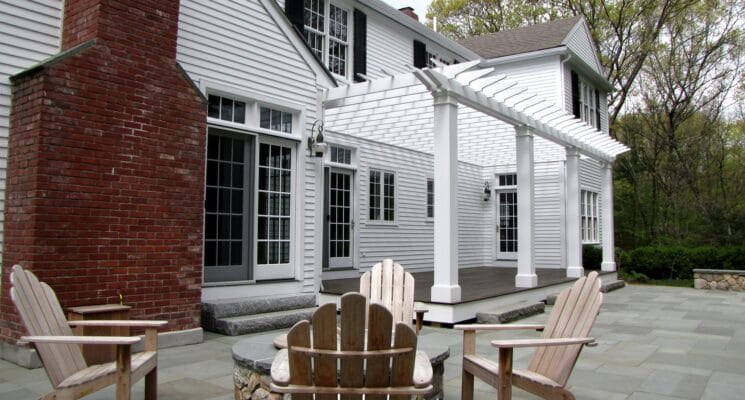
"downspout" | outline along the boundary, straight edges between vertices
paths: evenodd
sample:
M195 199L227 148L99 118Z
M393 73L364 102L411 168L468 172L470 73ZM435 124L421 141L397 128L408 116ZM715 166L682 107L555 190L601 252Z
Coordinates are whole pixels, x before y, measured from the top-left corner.
M565 64L572 59L572 52L568 52L563 56L561 56L561 62L560 60L561 70L560 89L560 93L563 107L566 111L566 104L565 99L566 101L565 74Z

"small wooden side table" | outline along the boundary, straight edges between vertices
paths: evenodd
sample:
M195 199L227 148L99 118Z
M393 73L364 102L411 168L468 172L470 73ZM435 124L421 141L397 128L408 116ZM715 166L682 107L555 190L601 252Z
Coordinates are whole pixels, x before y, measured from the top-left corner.
M72 321L85 320L129 320L129 315L131 306L115 304L81 306L68 308L68 320ZM116 360L116 347L107 345L84 345L82 348L83 355L88 365L105 363ZM80 336L129 336L129 327L74 327L72 329L74 334Z

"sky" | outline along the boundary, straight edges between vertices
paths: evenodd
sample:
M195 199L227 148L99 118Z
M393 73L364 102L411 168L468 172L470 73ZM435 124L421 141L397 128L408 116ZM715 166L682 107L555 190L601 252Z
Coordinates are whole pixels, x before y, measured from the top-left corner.
M423 23L426 19L427 8L431 0L382 0L386 3L397 9L409 6L410 7L414 8L415 13L419 16L419 20Z

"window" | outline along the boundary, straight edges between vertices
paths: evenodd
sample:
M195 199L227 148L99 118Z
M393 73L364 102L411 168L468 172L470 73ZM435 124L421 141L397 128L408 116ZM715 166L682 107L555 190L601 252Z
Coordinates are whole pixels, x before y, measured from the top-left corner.
M395 221L395 173L371 169L370 171L369 192L369 219L372 221Z
M261 143L259 151L257 235L257 264L284 264L289 263L290 252L291 200L291 175L292 155L290 147L265 143Z
M304 24L306 35L306 39L313 53L321 60L326 60L326 64L332 73L346 77L349 61L349 11L321 0L304 0Z
M585 190L582 190L580 201L582 243L595 243L599 242L598 225L598 193Z
M503 174L498 176L498 182L497 182L499 187L503 187L516 186L517 184L516 174Z
M352 153L351 149L348 149L336 146L330 146L330 162L341 164L351 165L351 157Z
M426 214L427 218L434 218L434 180L428 178L426 184Z
M292 129L293 117L292 113L277 110L262 106L260 109L260 127L266 129L286 133L292 133Z
M584 81L580 79L579 84L580 117L582 121L586 122L587 124L599 129L600 125L598 120L598 109L597 98L595 89Z
M214 118L230 122L241 123L241 124L245 123L246 106L244 102L224 97L213 95L209 95L208 98L209 102L208 117Z

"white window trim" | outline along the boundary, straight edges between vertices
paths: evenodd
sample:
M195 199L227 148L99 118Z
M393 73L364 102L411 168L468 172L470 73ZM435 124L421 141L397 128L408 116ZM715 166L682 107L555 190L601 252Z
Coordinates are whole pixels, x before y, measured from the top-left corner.
M370 166L367 171L365 184L367 185L366 201L367 201L365 212L365 219L366 225L375 226L375 225L386 226L397 226L399 219L399 187L400 185L398 172L390 169L380 168L374 166ZM394 216L394 220L383 220L383 188L384 176L381 176L380 190L381 198L381 219L377 220L372 220L369 215L370 209L370 171L378 171L385 175L386 173L393 174L394 178L394 191L393 195L394 201L394 209L393 207Z
M580 192L580 205L585 204L585 207L580 209L580 218L581 240L582 244L600 244L600 196L599 192L588 188L582 188ZM590 226L586 230L582 226ZM589 216L585 213L589 211Z
M341 3L324 0L324 8L323 12L324 22L324 32L320 32L313 28L305 24L304 27L314 33L323 37L322 63L334 78L344 83L352 83L353 79L350 75L353 68L353 52L354 26L353 9L346 5ZM330 21L330 7L332 4L336 7L341 9L347 12L347 55L345 73L342 75L332 72L329 65L330 43L333 40L340 42L338 39L332 39L329 33ZM305 13L305 6L302 11Z

